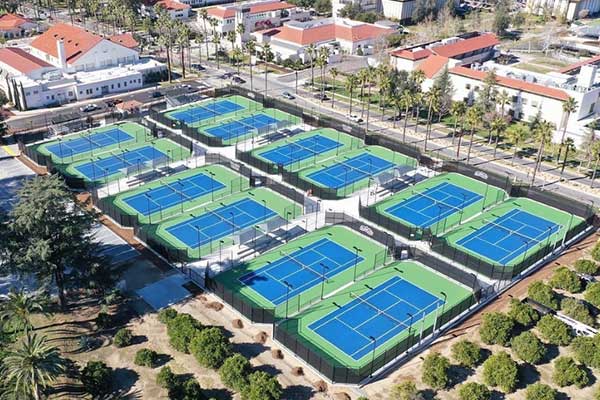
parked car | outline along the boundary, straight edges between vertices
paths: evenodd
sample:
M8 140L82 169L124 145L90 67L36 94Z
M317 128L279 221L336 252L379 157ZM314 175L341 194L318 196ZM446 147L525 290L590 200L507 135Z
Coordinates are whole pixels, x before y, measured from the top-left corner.
M90 112L99 109L99 106L95 104L91 103L93 104L88 104L84 106L83 105L80 109L81 112Z
M354 122L359 123L359 124L363 122L363 119L358 116L354 114L349 114L348 113L347 118Z
M165 96L159 91L154 91L152 94L152 98L159 98L163 96Z
M329 97L325 94L318 93L314 95L314 98L322 101L326 101L329 100Z
M199 71L203 71L207 68L204 67L200 64L194 63L196 64L191 64L191 68L194 70Z
M240 77L238 76L234 76L232 79L233 82L239 84L244 84L246 81Z
M285 99L291 100L295 99L295 96L290 93L286 91L282 92L282 97L287 98Z
M234 74L235 73L229 72L225 73L220 76L220 79L227 79L231 78Z

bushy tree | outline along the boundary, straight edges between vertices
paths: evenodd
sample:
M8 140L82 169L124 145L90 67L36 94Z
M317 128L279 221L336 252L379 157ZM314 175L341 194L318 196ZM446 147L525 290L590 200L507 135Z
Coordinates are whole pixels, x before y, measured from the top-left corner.
M183 396L182 400L201 400L205 398L203 394L202 389L198 381L194 377L186 380L183 384Z
M425 357L422 367L422 381L431 387L431 388L439 390L445 388L449 383L448 371L450 364L447 358L436 352L433 352Z
M598 242L597 242L592 250L591 255L594 261L600 262L600 241Z
M574 267L577 272L590 275L597 275L598 273L599 267L597 263L591 260L585 259L579 259L581 260L577 260L574 264Z
M113 343L115 346L120 348L128 346L132 343L133 339L132 331L126 328L120 328L116 333L113 339Z
M241 393L248 383L248 377L252 368L250 363L247 358L238 353L237 353L225 360L219 370L221 380L226 387Z
M557 395L557 391L551 387L545 384L538 382L528 386L526 390L526 400L555 400Z
M530 331L526 331L512 339L511 346L517 357L526 362L532 364L536 364L542 360L546 353L546 349L543 343Z
M600 282L595 282L588 285L584 293L584 297L588 302L597 307L600 307Z
M483 313L483 320L479 330L480 336L482 341L487 344L500 344L504 346L508 345L511 338L513 327L514 329L514 321L506 314L498 312Z
M161 310L160 310L158 314L158 321L164 324L168 324L169 321L175 318L178 314L176 310L172 308L165 308Z
M508 353L502 351L492 355L483 363L483 379L486 384L493 387L499 387L503 392L508 393L513 392L518 382L518 368L516 363L512 359Z
M491 392L485 385L474 382L470 382L460 386L459 391L459 396L460 400L489 400L491 396Z
M185 353L189 353L189 346L192 340L203 328L202 324L190 315L191 314L182 313L167 321L167 332L170 344L177 350Z
M85 391L95 397L101 397L107 394L111 391L112 379L112 369L103 362L99 361L89 361L81 371L80 378Z
M573 358L564 356L556 359L554 365L553 382L560 387L574 385L579 388L583 388L590 382L586 371L582 366L577 364Z
M144 348L137 351L135 355L134 362L135 365L148 367L153 368L158 364L159 356L156 351Z
M583 323L591 326L595 326L595 318L591 314L586 304L576 299L567 297L561 301L561 309L563 313L570 317Z
M177 376L174 374L169 366L166 366L161 369L157 375L156 382L159 386L166 389L170 389L177 384Z
M510 309L508 315L517 323L524 327L530 327L534 325L539 319L539 314L530 304L524 303L517 299L514 298L510 300Z
M249 375L249 382L242 394L242 400L278 400L281 398L283 391L281 386L276 378L263 371L257 371Z
M574 338L570 346L577 361L591 368L600 368L600 334L598 334L593 337L582 336L578 336Z
M528 290L528 296L529 298L555 310L558 310L559 304L556 294L551 287L547 285L540 281L536 281L529 285Z
M192 340L189 347L190 351L202 366L215 369L220 367L222 365L226 358L230 356L232 352L231 344L220 328L214 327L204 329L197 334Z
M417 388L415 382L407 380L399 383L392 388L390 396L390 400L418 400L419 392Z
M547 314L539 320L536 326L542 337L546 341L551 344L564 346L569 344L572 339L572 331L568 325L549 314Z
M554 288L565 290L571 293L577 293L581 292L583 286L580 278L575 272L563 266L556 269L550 281L550 285Z
M481 348L476 344L470 341L465 340L461 340L453 344L451 350L453 359L460 365L464 367L473 368L481 361L482 356L481 352Z

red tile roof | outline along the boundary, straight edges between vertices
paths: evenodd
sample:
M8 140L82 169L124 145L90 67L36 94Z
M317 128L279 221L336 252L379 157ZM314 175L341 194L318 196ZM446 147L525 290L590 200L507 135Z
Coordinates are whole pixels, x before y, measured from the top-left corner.
M284 2L265 2L253 5L248 3L250 10L250 14L265 12L269 12L287 9L295 8L295 5ZM236 5L234 6L219 6L208 8L207 11L208 15L220 19L231 18L235 16L236 9L240 8L243 5Z
M108 37L110 41L131 49L136 48L139 44L135 39L131 33L125 33L121 34L115 35Z
M173 0L161 0L156 3L156 6L161 7L167 10L184 10L189 9L192 7L190 5L186 4Z
M423 59L428 57L432 54L430 50L426 49L403 49L401 50L396 50L389 53L393 56L415 61Z
M55 25L32 41L31 46L54 57L57 57L57 40L63 40L65 49L67 62L72 63L104 39L102 37L81 28L62 23Z
M20 15L14 14L5 14L0 17L0 30L9 30L17 28L26 23L33 21Z
M499 76L497 76L497 85L530 93L563 101L567 100L569 97L567 93L562 90L523 81L516 79ZM487 72L472 69L460 66L450 69L450 73L482 81L486 78Z
M450 44L431 47L432 52L441 56L452 58L462 54L498 45L500 42L494 33L486 33L481 35L467 39L457 41L457 42Z
M448 64L449 59L446 57L436 55L432 55L420 64L417 68L423 72L427 78L431 79Z
M379 27L374 25L365 23L353 26L333 22L305 28L295 27L285 25L280 28L280 32L272 37L276 39L290 42L301 45L304 45L332 40L343 40L355 42L364 40L373 39L383 35L389 35L395 31L392 29Z
M575 63L567 66L559 70L560 73L562 73L566 74L578 71L581 67L587 65L591 65L600 63L600 55L598 55L586 60Z
M0 48L0 62L4 63L24 74L27 74L38 69L48 67L53 67L52 65L34 56L19 48L9 47L4 48Z

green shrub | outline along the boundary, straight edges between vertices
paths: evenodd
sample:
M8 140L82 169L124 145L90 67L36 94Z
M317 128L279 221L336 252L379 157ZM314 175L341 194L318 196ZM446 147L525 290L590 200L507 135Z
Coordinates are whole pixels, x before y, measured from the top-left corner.
M571 357L558 357L554 363L553 383L561 387L573 385L579 388L583 388L588 384L589 380L586 370L582 366L577 364Z
M192 340L189 346L190 353L194 355L196 359L202 366L215 369L220 367L222 365L226 358L230 356L232 352L232 348L228 338L224 335L222 330L216 327L202 329Z
M536 281L529 285L528 290L528 296L529 298L555 310L558 310L559 304L556 294L551 287L547 285L540 281Z
M157 375L156 382L160 387L167 389L174 387L177 383L177 376L174 374L169 366L166 366L161 369Z
M175 318L178 314L177 311L172 308L165 308L161 310L160 310L158 314L158 319L160 323L166 324L171 320Z
M594 247L592 250L591 255L594 261L600 262L600 242L598 242Z
M554 288L565 290L572 293L577 293L581 292L582 288L582 283L580 278L575 272L563 266L556 269L550 281L550 285Z
M551 387L545 384L539 382L528 386L526 390L526 400L555 400L557 396L557 391Z
M486 384L493 387L499 387L503 392L508 393L513 392L518 382L518 368L516 363L512 359L508 353L502 351L492 355L483 364L483 379Z
M120 328L116 333L113 339L113 343L115 346L120 348L128 346L132 343L133 337L132 332L128 329L124 328Z
M580 259L575 262L574 265L575 270L580 273L592 275L597 275L598 273L599 267L597 263L591 260L585 259Z
M591 368L600 368L600 333L593 337L582 336L578 336L574 338L571 344L571 349L573 352L577 361Z
M473 368L481 361L482 356L481 352L481 348L476 344L472 342L466 340L462 340L453 344L451 350L453 359L460 365L464 367Z
M183 400L202 400L205 398L203 394L202 389L198 381L194 377L186 380L183 384Z
M597 307L600 307L600 282L595 282L588 285L584 293L584 297L588 302Z
M238 353L236 353L225 360L219 370L222 383L227 387L237 392L242 392L248 383L248 377L252 369L251 365L247 358Z
M569 326L548 313L539 320L536 326L544 340L551 344L564 346L569 344L572 339L572 332Z
M489 400L491 396L491 392L489 390L485 385L474 382L470 382L460 386L459 391L459 396L460 400Z
M134 362L135 365L148 367L153 368L157 366L159 359L158 353L152 350L144 348L137 351L135 355Z
M536 364L542 360L546 353L546 349L544 345L534 334L529 331L526 331L513 338L511 342L511 346L516 355L522 360L528 363Z
M193 338L200 332L203 327L201 323L188 314L182 313L167 321L167 332L170 344L177 350L185 353L189 353L189 346Z
M415 383L407 380L400 383L392 387L390 398L390 400L416 400L419 393Z
M449 382L448 371L450 364L447 358L436 352L433 352L425 357L422 367L422 381L433 389L440 390L445 388Z
M539 314L530 304L524 303L517 299L514 298L510 300L510 309L508 315L517 323L524 327L530 327L534 325L539 319Z
M561 311L568 316L583 323L591 326L595 326L595 318L591 314L586 304L576 299L567 297L561 301Z
M107 394L111 391L112 379L112 369L104 363L100 361L89 361L81 371L80 378L85 391L95 397L101 397Z
M513 327L514 329L514 321L510 317L503 313L497 312L483 313L483 320L479 330L481 340L488 345L495 344L500 344L504 346L508 345L511 338Z
M282 388L276 378L263 371L257 371L249 375L249 383L242 394L242 400L279 400L283 393Z
M102 312L99 312L95 320L97 328L102 330L103 329L107 329L111 327L113 323L113 319L111 315L105 312L101 311Z

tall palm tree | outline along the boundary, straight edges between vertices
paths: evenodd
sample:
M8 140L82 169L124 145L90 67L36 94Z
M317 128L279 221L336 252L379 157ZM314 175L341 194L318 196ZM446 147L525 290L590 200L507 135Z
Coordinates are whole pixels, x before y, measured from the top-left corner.
M557 165L560 161L561 154L565 143L565 139L568 122L571 114L577 110L578 105L577 101L573 98L569 96L567 100L563 102L562 109L564 114L563 127L560 144L557 157Z
M220 63L219 48L220 40L219 36L215 35L213 35L211 40L214 45L215 49L215 54L217 66L217 69L220 69Z
M234 30L227 32L226 37L229 42L230 42L231 46L231 50L233 51L233 48L234 50L237 35L235 30Z
M256 43L254 39L249 39L245 44L245 49L248 54L250 58L249 66L250 78L250 85L252 91L253 89L253 68L252 57L255 55L256 51Z
M360 91L359 96L361 103L361 118L363 117L365 109L364 93L364 89L365 89L367 84L369 81L369 73L367 68L362 68L357 72L358 81L360 85Z
M271 48L270 44L266 43L262 45L262 47L261 56L263 61L264 67L265 90L264 92L266 96L267 95L268 83L268 79L267 75L268 71L268 63L271 62L274 56L271 50Z
M466 120L470 127L470 140L468 150L467 159L467 163L469 163L471 155L472 148L474 141L474 136L475 132L481 121L483 114L483 110L478 105L474 105L468 109L466 115ZM462 134L459 138L459 142L457 150L457 158L459 157L460 147L460 138L462 138Z
M496 116L490 124L490 126L495 138L495 142L493 155L494 159L496 156L497 150L500 140L501 135L502 135L506 128L507 124L506 120L500 116Z
M14 332L19 332L25 330L29 330L33 328L31 321L32 315L38 313L44 313L47 306L47 300L45 296L41 296L37 294L32 294L26 293L22 290L10 290L7 300L1 303L0 312L0 324L7 330Z
M317 63L320 69L321 79L321 101L322 103L325 93L325 77L324 75L325 69L328 63L330 52L328 47L321 47L318 52Z
M310 59L311 77L311 88L314 88L314 65L316 53L317 53L317 49L314 43L312 43L306 48L306 52Z
M466 111L466 104L462 101L453 102L450 108L450 112L453 118L454 125L453 129L452 142L453 144L456 137L458 124L460 118L463 117Z
M425 137L424 148L425 152L427 149L427 145L431 129L431 126L433 117L433 113L438 110L441 98L442 93L440 88L436 86L433 86L426 95L426 99L428 106L428 112L427 116Z
M208 13L206 8L202 8L199 10L199 14L202 20L203 24L204 35L206 50L206 52L207 62L209 58L209 44L208 39L209 33L207 27L207 22L209 19Z
M376 76L379 81L380 97L381 121L383 122L385 114L385 109L387 96L390 92L392 88L392 83L393 85L392 79L387 68L381 68L381 66L377 70Z
M391 100L393 105L396 110L396 113L394 114L393 123L393 127L395 130L396 126L396 123L399 117L401 117L402 111L404 107L404 104L403 99L401 94L394 94Z
M506 131L507 140L513 145L513 156L511 161L511 165L513 165L517 154L520 148L520 144L524 142L529 132L529 128L525 125L521 123L517 123L509 127Z
M208 22L212 29L212 38L211 40L215 47L215 53L217 64L217 69L219 69L220 68L219 63L219 52L220 38L218 34L217 33L216 28L219 24L217 19L215 18L209 17Z
M236 26L236 32L239 36L240 40L240 45L244 40L244 35L246 31L245 26L243 23L238 23Z
M168 81L172 83L172 68L171 63L170 52L169 47L171 46L171 42L168 36L164 35L160 35L157 41L158 46L165 48L166 55L167 61L167 67Z
M423 97L424 97L422 92L415 92L413 95L413 110L415 114L415 120L414 133L416 134L418 130L418 128L420 117L421 106L423 101Z
M372 87L376 84L378 76L378 72L373 67L369 66L365 72L365 76L367 80L368 87L367 94L367 106L366 127L368 131L370 117L371 97Z
M335 97L335 93L337 85L337 76L339 75L339 71L337 68L333 67L329 69L329 72L333 80L332 89L332 101L331 106L333 109L334 105Z
M406 132L409 116L409 110L411 110L414 104L414 97L413 93L409 90L405 89L402 93L400 97L404 108L405 108L404 122L403 127L403 134L402 141L406 143Z
M182 75L185 80L186 75L185 58L185 49L189 44L191 32L190 28L186 24L180 23L178 27L176 35L176 43L180 50L180 58L182 69Z
M240 68L242 63L243 57L244 56L242 51L241 50L238 46L235 46L231 54L232 61L236 62L237 68L237 72L239 76L240 73Z
M505 106L509 104L511 100L511 96L509 94L506 90L501 90L503 91L499 92L495 98L497 104L500 106L501 110L501 117L504 118L505 114Z
M571 138L567 138L564 143L564 149L565 149L563 162L562 164L560 176L561 180L566 166L569 153L576 150L575 141Z
M554 125L547 121L541 120L537 125L534 130L536 138L539 142L538 154L537 155L536 162L532 177L531 185L532 187L535 183L536 176L542 162L544 149L547 143L551 140L554 129Z
M14 398L33 399L38 400L42 398L45 390L54 382L57 377L65 372L65 361L61 356L58 349L48 344L46 338L35 334L27 333L23 341L19 347L12 351L4 358L1 369L5 384Z
M600 141L596 140L597 141L593 141L591 147L590 145L590 150L591 158L593 158L595 162L594 165L590 184L590 188L593 188L597 173L599 161L600 161Z
M352 114L353 98L353 93L355 88L358 83L358 79L357 75L353 74L353 75L348 76L346 80L345 87L348 92L350 96L349 110L349 114Z
M201 45L206 39L206 35L202 32L197 32L196 35L196 42L198 45L198 58L200 63L202 62L201 49Z

